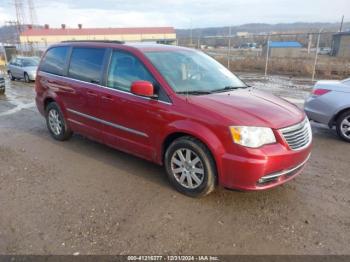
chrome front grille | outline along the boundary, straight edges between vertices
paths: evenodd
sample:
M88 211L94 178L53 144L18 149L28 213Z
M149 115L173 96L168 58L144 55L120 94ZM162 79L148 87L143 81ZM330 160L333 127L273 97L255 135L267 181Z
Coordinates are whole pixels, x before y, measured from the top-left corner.
M312 139L312 133L310 124L307 118L305 118L302 122L292 126L286 128L280 129L280 131L282 135L292 150L298 150L302 149L306 147L311 143Z

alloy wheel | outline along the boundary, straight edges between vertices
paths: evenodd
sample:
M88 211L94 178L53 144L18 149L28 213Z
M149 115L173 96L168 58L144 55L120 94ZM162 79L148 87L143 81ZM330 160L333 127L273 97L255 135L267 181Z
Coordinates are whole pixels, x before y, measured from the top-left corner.
M171 161L171 170L173 175L177 181L180 185L186 188L193 189L197 188L203 183L205 174L204 166L199 156L193 151L187 148L181 148L176 150L172 156Z
M48 114L49 126L52 132L57 136L61 134L63 126L61 118L59 112L55 109L51 109Z
M349 139L350 139L350 115L346 116L342 121L340 127L341 125L341 131L344 136L345 137Z

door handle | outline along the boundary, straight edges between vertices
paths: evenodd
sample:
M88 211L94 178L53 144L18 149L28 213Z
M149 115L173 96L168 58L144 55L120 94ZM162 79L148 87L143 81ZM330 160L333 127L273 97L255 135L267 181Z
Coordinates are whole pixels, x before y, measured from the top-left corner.
M114 101L113 97L108 95L106 96L102 96L102 99L105 100L110 101Z
M87 95L95 97L97 97L97 94L91 91L87 91Z

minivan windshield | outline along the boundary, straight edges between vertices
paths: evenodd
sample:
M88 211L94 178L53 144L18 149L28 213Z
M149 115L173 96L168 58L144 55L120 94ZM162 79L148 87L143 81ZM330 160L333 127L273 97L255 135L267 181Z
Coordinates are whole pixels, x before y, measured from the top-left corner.
M146 51L145 54L164 77L176 93L185 94L187 93L196 95L203 94L207 94L215 92L223 92L240 88L245 88L248 86L222 65L214 59L203 53L193 50L173 50L171 51Z

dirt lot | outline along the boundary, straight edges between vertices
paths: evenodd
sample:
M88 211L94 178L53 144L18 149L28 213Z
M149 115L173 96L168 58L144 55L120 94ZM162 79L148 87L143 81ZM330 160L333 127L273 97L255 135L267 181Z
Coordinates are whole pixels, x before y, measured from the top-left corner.
M169 185L161 167L109 148L76 135L68 142L57 142L50 138L43 119L33 104L34 87L20 82L8 83L7 95L0 98L0 254L108 254L288 254L350 254L350 176L349 145L337 139L334 131L313 124L314 147L311 159L302 175L284 185L269 191L245 193L220 189L204 199L191 199L176 192ZM285 78L272 77L267 81L256 76L246 75L248 82L300 105L309 90L309 84Z

